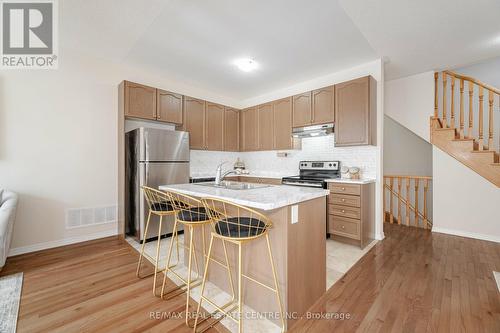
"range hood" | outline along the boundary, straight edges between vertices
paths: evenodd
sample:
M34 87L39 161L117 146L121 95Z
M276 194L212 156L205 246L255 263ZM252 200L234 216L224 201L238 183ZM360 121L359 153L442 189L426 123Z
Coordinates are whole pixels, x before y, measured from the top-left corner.
M334 124L332 123L328 123L330 124L316 125L297 128L293 128L292 132L292 136L296 138L303 138L323 136L333 134L334 130Z

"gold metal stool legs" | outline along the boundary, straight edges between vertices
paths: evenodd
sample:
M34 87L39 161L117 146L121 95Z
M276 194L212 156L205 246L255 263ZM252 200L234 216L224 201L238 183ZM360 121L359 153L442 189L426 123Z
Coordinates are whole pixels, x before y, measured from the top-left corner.
M266 233L265 235L270 263L273 275L274 286L272 287L261 282L244 274L242 270L242 251L243 241L230 241L238 246L238 298L236 303L235 301L234 288L232 281L229 263L224 239L221 239L223 242L225 256L233 293L233 299L228 303L220 307L208 298L204 296L205 287L208 275L209 262L214 261L219 262L211 257L214 235L212 234L209 247L203 279L201 293L201 298L198 304L193 331L196 333L202 333L212 327L226 316L228 317L238 324L238 331L239 333L243 332L243 292L242 287L243 277L266 288L276 294L276 299L279 307L281 324L282 324L282 332L285 332L285 324L283 308L276 271L270 244L269 235ZM215 322L211 323L206 327L199 331L196 330L199 323L209 318L198 321L203 301L206 301L218 310L210 315L212 316L219 311L222 314ZM237 309L238 314L237 319L230 315L230 312Z
M198 304L197 309L195 316L195 321L193 327L193 332L196 332L197 325L203 322L212 317L217 313L221 313L224 315L221 316L213 322L212 322L199 332L204 332L212 327L219 322L230 312L234 310L238 306L235 302L235 294L231 271L227 254L227 250L226 245L224 240L222 240L226 264L222 263L215 259L211 257L213 245L213 241L215 237L211 235L208 252L206 256L205 268L202 285L200 302L199 300ZM205 289L208 275L209 265L213 261L227 269L232 293L232 297L230 301L223 305L219 306L206 297L203 296ZM217 309L208 316L199 321L200 314L201 304L204 300Z
M161 244L161 232L163 221L163 215L158 216L160 217L158 232L156 251L156 256L154 259L145 253L146 237L148 231L152 213L150 210L143 235L143 242L141 246L140 254L137 266L136 275L139 278L143 278L148 277L154 275L153 286L153 295L157 296L156 291L157 274L164 270L158 269L159 265L160 254ZM140 275L140 271L143 257L147 257L152 261L154 261L154 272L150 274L143 276ZM178 234L175 224L174 229L172 233L171 247L174 241L174 237L177 244L177 250L178 248ZM179 261L179 253L177 253L177 263L171 267L175 267Z
M196 247L194 241L194 234L195 228L203 227L202 225L198 226L188 224L184 224L187 228L189 236L189 246L187 247L183 244L184 248L188 249L188 265L187 280L171 269L175 266L171 266L170 263L172 252L173 242L170 243L166 266L165 266L161 297L164 299L168 299L179 295L184 292L186 292L186 323L189 327L189 319L188 315L190 302L191 289L200 285L202 281L196 252ZM183 284L180 285L165 291L166 280L169 272L177 277ZM196 271L196 278L192 279L193 260ZM175 224L176 226L178 223L177 218ZM205 254L204 248L202 253ZM166 294L168 297L164 298Z

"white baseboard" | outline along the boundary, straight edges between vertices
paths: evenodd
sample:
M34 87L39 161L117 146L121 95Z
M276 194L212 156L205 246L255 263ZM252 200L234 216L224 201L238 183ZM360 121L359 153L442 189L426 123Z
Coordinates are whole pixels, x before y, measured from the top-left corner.
M109 230L101 232L82 236L78 236L52 241L41 243L20 247L10 249L8 256L10 257L13 256L33 252L53 248L61 246L73 244L88 241L107 237L114 236L118 234L117 230Z
M431 232L434 232L452 235L470 238L489 241L500 243L500 236L497 236L482 234L475 233L459 230L443 228L433 227Z

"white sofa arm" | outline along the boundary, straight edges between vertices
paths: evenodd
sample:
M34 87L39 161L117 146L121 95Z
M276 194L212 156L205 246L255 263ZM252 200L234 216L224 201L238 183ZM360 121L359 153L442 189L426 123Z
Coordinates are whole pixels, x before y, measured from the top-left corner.
M12 236L16 211L18 200L18 196L13 192L8 191L4 191L2 197L2 202L0 202L0 268L4 266L7 257L9 252Z

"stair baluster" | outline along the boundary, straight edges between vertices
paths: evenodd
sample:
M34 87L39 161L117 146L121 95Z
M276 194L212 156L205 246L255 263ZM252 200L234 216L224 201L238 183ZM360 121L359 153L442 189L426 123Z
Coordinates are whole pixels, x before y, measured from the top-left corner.
M464 137L464 103L463 99L464 89L464 81L462 78L460 81L460 129L459 131L460 139L463 139Z
M446 73L444 71L443 73L443 109L442 114L443 128L447 128L448 127L447 120L447 114L446 109L447 111L446 95L447 77Z
M479 150L483 150L484 149L484 145L483 126L483 101L484 99L483 88L481 85L479 88L479 136L478 135L479 143Z
M469 122L468 134L468 138L473 138L473 83L469 81L469 85L468 83L469 89Z
M490 89L488 94L489 108L489 113L488 120L489 126L488 143L487 150L494 150L493 143L493 135L494 137L493 130L493 104L494 102L493 93Z
M451 79L451 90L450 113L450 128L455 128L455 112L454 107L455 97L454 99L455 93L455 77L452 76Z

